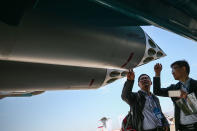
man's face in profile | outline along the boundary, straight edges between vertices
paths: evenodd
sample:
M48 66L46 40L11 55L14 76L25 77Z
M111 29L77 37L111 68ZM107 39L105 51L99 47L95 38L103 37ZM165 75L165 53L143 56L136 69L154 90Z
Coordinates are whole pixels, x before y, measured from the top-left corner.
M185 67L181 67L178 65L173 65L172 68L172 74L175 80L179 80L183 75L184 73L185 75L184 70L185 72Z

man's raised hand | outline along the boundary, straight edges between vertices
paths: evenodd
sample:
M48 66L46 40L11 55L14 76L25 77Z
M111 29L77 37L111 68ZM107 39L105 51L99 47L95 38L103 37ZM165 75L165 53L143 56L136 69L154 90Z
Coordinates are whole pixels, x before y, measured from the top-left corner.
M159 77L162 70L162 64L158 63L156 63L155 67L154 65L155 76L158 77Z
M127 79L130 80L134 80L135 78L135 72L134 74L133 69L129 69L129 73L127 75Z

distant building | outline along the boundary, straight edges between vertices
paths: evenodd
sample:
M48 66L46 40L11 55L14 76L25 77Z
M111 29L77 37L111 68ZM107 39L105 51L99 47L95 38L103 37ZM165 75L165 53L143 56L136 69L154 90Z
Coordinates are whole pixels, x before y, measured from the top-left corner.
M99 124L97 128L97 131L111 131L111 127L110 118L103 117L103 119L102 117L99 121Z

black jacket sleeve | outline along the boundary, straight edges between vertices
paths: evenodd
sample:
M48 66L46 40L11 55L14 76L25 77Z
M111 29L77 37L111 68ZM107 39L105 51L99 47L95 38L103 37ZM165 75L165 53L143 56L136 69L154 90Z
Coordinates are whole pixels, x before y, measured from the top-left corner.
M171 90L175 90L174 87L175 89L175 85L173 85L173 84L166 88L161 88L161 86L160 77L154 77L153 80L153 90L154 94L159 96L168 97L168 91Z
M136 97L136 93L134 93L132 92L134 81L135 80L130 81L132 80L127 80L124 85L122 92L122 95L121 96L124 101L130 105L132 105L135 101Z
M194 92L197 98L197 81L193 79L191 79L190 84L189 93L190 93Z

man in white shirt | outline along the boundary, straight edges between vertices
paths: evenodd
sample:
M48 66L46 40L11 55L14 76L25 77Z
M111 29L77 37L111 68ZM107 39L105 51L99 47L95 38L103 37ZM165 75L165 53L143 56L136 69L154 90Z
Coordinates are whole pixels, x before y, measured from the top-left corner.
M181 61L177 61L171 64L172 72L172 74L175 80L178 80L179 82L175 84L173 84L166 88L161 88L160 79L160 74L162 70L162 65L158 63L154 66L155 76L153 80L153 88L154 94L160 96L169 97L168 91L176 91L180 90L180 96L176 97L171 97L172 102L173 101L175 108L175 126L177 131L197 131L197 114L187 115L181 110L177 103L177 100L184 99L182 100L186 100L188 94L193 93L197 96L197 81L189 77L190 69L188 62L184 60L179 60Z

